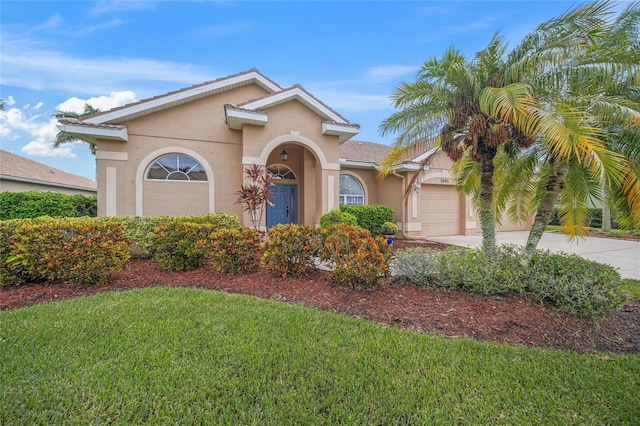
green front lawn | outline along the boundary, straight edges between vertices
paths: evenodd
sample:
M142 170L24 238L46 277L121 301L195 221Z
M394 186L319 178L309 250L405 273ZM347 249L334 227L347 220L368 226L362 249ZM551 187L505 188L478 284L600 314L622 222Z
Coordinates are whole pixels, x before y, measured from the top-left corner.
M0 419L5 424L203 424L636 424L640 416L640 356L588 355L449 339L376 325L363 320L289 304L205 290L160 287L122 292L114 292L0 312Z

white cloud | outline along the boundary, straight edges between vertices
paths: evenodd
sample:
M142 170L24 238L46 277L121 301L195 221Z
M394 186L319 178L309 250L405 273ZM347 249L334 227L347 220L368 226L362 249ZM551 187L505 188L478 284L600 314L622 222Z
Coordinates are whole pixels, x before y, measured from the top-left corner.
M14 37L9 34L3 34L3 51L0 57L3 85L27 88L34 90L51 89L59 89L82 93L107 93L115 89L133 88L160 82L179 83L185 85L198 83L210 80L220 74L212 70L181 63L123 57L104 57L92 58L75 56L52 49L44 48L40 42Z
M62 22L61 14L57 13L50 18L42 24L37 27L37 29L45 29L50 30L59 28L59 27Z
M248 32L255 28L257 26L253 23L249 22L241 22L239 21L226 24L213 26L201 29L196 32L200 35L207 36L231 36Z
M81 99L77 97L73 97L68 99L56 107L57 110L66 111L70 111L80 113L84 111L84 106L87 104L102 111L108 110L112 108L136 102L136 96L134 92L130 91L123 91L119 92L113 92L108 96L105 95L96 97L91 97L87 99Z
M100 24L82 28L74 33L77 35L85 35L99 30L111 28L122 25L123 21L117 18Z
M7 96L9 97L5 100L7 105L11 106L15 104L15 101L13 97L11 96Z
M419 66L387 65L383 66L379 66L371 68L366 71L366 76L373 79L378 80L385 81L394 80L402 76L415 74L419 68Z
M91 9L90 13L94 15L98 15L109 12L131 11L140 10L147 10L155 8L155 2L151 1L135 0L106 0L104 1L100 1Z
M55 148L52 145L58 130L57 126L58 121L49 115L35 114L44 105L41 101L34 107L25 106L21 108L12 108L6 111L0 111L0 135L4 140L19 141L28 141L20 150L32 156L49 157L58 157L75 158L74 148L86 149L86 144L78 142ZM70 98L59 104L56 109L67 111L82 112L86 103L103 111L136 101L135 93L128 91L122 92L113 92L109 95L81 99L76 97Z
M335 110L354 111L368 111L386 109L390 108L390 102L387 95L369 94L343 90L332 90L316 89L311 92L325 103Z

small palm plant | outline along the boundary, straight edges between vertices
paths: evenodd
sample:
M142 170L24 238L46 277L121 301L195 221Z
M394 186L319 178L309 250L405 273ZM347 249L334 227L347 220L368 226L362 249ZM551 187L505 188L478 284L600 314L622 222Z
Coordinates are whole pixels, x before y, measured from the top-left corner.
M240 190L235 192L237 198L235 203L243 205L243 210L249 213L252 224L255 229L259 229L266 204L272 205L271 200L273 196L270 186L272 186L271 177L261 166L255 164L245 169L245 179L246 183L241 186Z

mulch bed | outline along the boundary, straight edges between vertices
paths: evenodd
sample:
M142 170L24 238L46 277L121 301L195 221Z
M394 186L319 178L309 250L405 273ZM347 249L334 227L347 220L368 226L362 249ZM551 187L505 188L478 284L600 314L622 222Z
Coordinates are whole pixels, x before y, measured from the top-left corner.
M424 290L412 285L402 284L389 279L373 290L342 288L330 282L325 272L318 271L308 277L284 279L272 276L266 271L237 276L216 272L209 266L190 272L167 272L151 260L130 260L125 270L112 274L109 284L93 286L82 285L72 286L60 283L27 285L18 287L0 288L0 309L5 310L72 297L88 295L106 291L119 291L160 285L203 288L250 295L302 305L363 318L382 324L424 332L435 333L452 338L470 337L478 340L527 346L570 350L581 353L640 353L640 302L632 300L618 312L608 315L596 321L560 312L551 308L532 303L518 296L487 297L458 291ZM445 245L428 242L397 242L394 248L418 245L441 248Z

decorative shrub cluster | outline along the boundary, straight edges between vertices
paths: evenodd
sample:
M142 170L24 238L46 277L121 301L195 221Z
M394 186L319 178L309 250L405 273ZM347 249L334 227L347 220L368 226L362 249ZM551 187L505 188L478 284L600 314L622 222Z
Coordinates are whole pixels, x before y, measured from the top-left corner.
M128 246L131 242L124 234L121 224L114 220L90 218L64 218L58 219L42 217L43 218L4 221L0 223L0 285L14 285L47 280L61 280L74 284L93 284L107 282L110 272L122 269L129 257Z
M209 240L211 241L208 255L211 259L215 270L235 274L254 272L259 268L262 254L262 240L265 234L258 230L252 228L242 227L244 228L221 229L211 234Z
M355 205L353 206L341 205L340 210L351 214L355 216L357 220L357 225L368 230L373 236L376 236L382 234L382 227L385 222L393 222L393 211L389 206L381 205Z
M175 221L186 222L198 224L209 224L215 229L223 229L240 228L238 216L221 213L202 215L185 216L125 217L118 217L117 220L121 221L124 227L125 233L133 242L132 253L135 257L150 258L153 256L154 249L152 241L155 229L159 226Z
M331 210L321 216L320 221L320 226L323 228L340 224L344 224L357 225L357 218L353 214L349 213L339 210Z
M420 248L412 248L398 251L391 268L398 278L424 287L441 288L469 291L486 295L514 293L519 293L532 300L541 303L549 303L562 310L588 317L596 317L620 307L625 303L625 297L620 288L622 281L619 274L613 267L584 259L576 255L553 254L548 251L538 251L528 265L524 260L522 248L506 245L499 247L496 260L492 263L488 262L481 251L458 248L439 250Z
M150 241L153 252L153 260L158 263L166 269L173 271L184 271L196 269L202 266L204 259L208 252L211 240L210 236L216 230L212 224L187 222L178 220L172 220L156 227L150 237Z
M269 237L264 246L264 254L262 262L268 270L275 274L283 277L300 275L309 273L315 269L315 259L319 254L322 244L322 237L318 229L313 226L292 224L278 224L269 229Z
M389 271L389 262L391 255L387 242L382 237L373 237L368 230L352 225L338 225L327 228L324 232L325 239L321 259L326 261L332 270L329 274L329 278L333 281L343 285L372 287L378 284L380 279L388 275Z
M86 216L95 217L97 214L97 200L95 196L86 196L79 194L71 195L54 192L27 191L23 192L0 192L0 205L3 207L0 210L0 220L22 219L35 218L43 216L56 217L81 217Z

